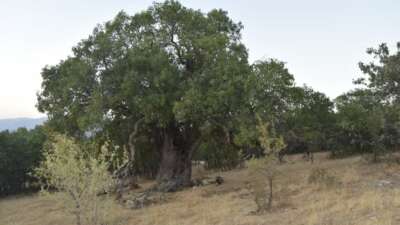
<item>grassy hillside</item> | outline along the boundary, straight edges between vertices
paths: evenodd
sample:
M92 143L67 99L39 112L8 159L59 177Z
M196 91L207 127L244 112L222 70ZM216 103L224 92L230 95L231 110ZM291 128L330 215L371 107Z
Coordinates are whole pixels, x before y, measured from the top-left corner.
M219 186L211 185L189 189L176 193L168 194L165 202L136 210L126 209L117 204L113 209L112 214L109 218L110 224L153 225L206 225L210 224L221 225L292 224L317 225L337 225L400 224L400 177L398 173L400 166L394 163L367 164L363 159L359 157L337 160L329 160L325 154L319 154L313 165L302 160L300 156L294 156L279 168L281 174L276 182L276 196L272 211L264 214L255 214L256 204L254 203L251 185L256 180L262 179L261 175L252 173L247 169L218 173L209 173L210 176L220 175L224 177L225 183ZM12 197L0 200L0 225L68 225L73 224L70 216L65 213L63 208L50 200L36 196L28 196ZM308 180L311 172L317 168L325 168L335 180L333 187L327 187L322 184L310 184ZM204 171L197 169L195 176L204 176Z

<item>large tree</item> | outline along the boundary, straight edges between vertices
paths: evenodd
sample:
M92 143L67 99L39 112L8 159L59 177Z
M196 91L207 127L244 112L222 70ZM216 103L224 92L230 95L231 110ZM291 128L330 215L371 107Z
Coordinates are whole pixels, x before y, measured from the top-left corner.
M221 137L229 141L235 120L244 107L248 105L246 83L251 72L246 47L240 42L242 25L231 20L223 10L212 10L206 14L192 9L186 8L176 1L167 1L163 3L156 3L148 9L133 16L121 12L111 21L96 27L91 35L73 47L73 55L56 65L45 67L42 72L43 81L42 90L38 95L38 110L48 113L50 126L57 130L81 139L98 135L107 137L130 152L130 160L134 161L139 142L159 157L157 180L162 189L168 191L191 184L191 158L202 140L215 129L221 130Z

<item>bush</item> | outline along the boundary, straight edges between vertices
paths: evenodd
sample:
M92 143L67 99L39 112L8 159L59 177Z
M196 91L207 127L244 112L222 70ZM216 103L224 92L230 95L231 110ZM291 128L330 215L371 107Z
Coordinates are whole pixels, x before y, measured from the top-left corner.
M259 141L264 150L265 158L253 159L248 162L248 166L252 172L258 173L262 175L265 179L258 180L253 183L253 191L255 203L257 204L257 212L261 212L270 211L272 207L274 182L276 177L278 174L277 166L278 164L278 156L280 151L285 148L285 144L281 136L277 137L275 133L274 127L269 125L269 123L265 123L258 117L258 122L257 129L259 133Z
M255 202L257 206L257 212L260 213L265 212L270 210L272 206L273 194L273 182L275 178L276 174L275 168L273 170L274 165L267 164L265 158L260 159L252 159L247 162L247 164L251 172L260 174L262 177L261 179L257 179L253 181L251 185L253 197Z
M99 154L95 154L87 149L83 148L72 140L64 136L55 136L54 141L49 151L44 154L44 160L36 171L36 175L45 182L43 188L43 193L53 198L57 201L65 206L75 217L76 225L97 225L104 224L110 201L107 196L110 191L114 186L115 182L108 170L110 166L109 160L105 160L108 157L107 150L104 146ZM48 188L56 189L58 193L55 194L48 192Z

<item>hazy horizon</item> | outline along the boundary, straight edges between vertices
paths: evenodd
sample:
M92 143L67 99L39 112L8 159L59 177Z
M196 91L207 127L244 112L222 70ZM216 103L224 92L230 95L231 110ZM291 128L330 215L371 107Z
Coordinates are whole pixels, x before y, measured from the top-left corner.
M387 0L379 1L347 1L343 0L324 2L315 0L297 1L248 1L240 0L233 3L227 0L215 1L210 0L200 1L181 0L183 5L206 12L214 8L221 8L227 11L232 19L244 23L243 41L249 50L250 61L266 58L276 58L285 62L299 85L305 84L333 98L353 88L352 80L362 75L357 66L358 61L368 61L373 60L365 52L368 47L375 47L384 41L393 47L400 38L400 30L395 28L400 22L400 2ZM54 65L71 54L71 48L91 33L96 24L105 22L112 19L121 9L132 15L149 7L153 1L144 0L130 1L126 0L104 1L89 0L85 1L72 0L62 1L39 0L35 1L22 0L18 1L3 0L0 4L2 34L0 38L0 59L2 70L0 77L0 119L20 117L42 117L35 107L36 101L36 94L40 89L41 80L40 71L46 65Z

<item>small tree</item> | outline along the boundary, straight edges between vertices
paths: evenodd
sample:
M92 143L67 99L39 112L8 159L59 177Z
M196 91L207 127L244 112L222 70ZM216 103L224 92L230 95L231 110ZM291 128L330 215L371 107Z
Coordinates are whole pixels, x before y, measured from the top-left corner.
M98 225L103 224L109 204L109 200L106 195L100 195L103 193L109 193L110 188L114 187L114 180L112 176L109 172L110 163L106 159L108 156L106 147L101 147L101 152L95 155L72 140L64 136L55 136L53 142L49 151L45 153L44 161L36 171L36 175L41 179L45 181L43 192L57 201L63 204L75 217L76 225ZM52 194L46 190L53 188L57 190L58 194Z
M256 202L258 208L257 211L260 212L267 210L269 211L272 207L273 196L273 192L274 180L278 173L276 165L279 160L279 152L286 147L282 137L275 134L274 126L270 126L268 122L263 122L259 116L257 128L259 135L259 141L264 150L265 156L264 158L250 160L249 165L251 170L261 174L266 177L268 189L265 188L265 183L259 183L254 185L255 202Z

